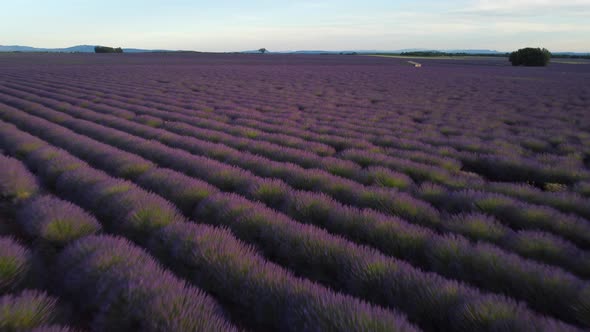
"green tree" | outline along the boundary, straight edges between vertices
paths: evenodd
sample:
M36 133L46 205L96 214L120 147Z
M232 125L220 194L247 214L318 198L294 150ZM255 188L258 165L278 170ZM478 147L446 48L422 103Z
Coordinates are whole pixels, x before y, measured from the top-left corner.
M260 48L258 51L262 54L266 53L267 51L267 49L265 48Z
M528 47L530 48L525 48L515 51L510 54L509 59L513 66L522 66L520 65L529 66L546 66L549 62L551 57L551 53L547 49L543 48L532 48Z
M123 52L122 48L118 47L119 48L115 48L103 46L95 46L94 51L95 49L95 53L123 53Z

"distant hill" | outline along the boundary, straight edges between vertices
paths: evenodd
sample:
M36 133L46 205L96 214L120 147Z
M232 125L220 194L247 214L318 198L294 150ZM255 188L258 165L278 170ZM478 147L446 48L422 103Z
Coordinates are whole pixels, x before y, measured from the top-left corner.
M479 55L501 55L507 53L494 50L480 49L459 49L437 50L422 48L407 48L409 49L387 50L302 50L280 51L269 51L266 53L277 54L369 54L398 54L408 52L426 52L459 53ZM4 46L0 45L0 52L41 52L64 53L94 53L94 49L95 45L80 45L64 48L39 48L26 46L14 45ZM193 52L190 51L154 49L122 48L125 53L169 52ZM553 55L568 56L589 56L590 53L572 52L554 52ZM226 52L229 53L234 53L259 54L258 49L238 52Z
M80 45L64 48L40 48L16 45L4 46L0 45L0 52L45 52L68 53L94 53L94 49L95 45ZM353 53L362 54L391 53L396 53L422 51L432 51L428 49L418 48L413 48L411 49L389 50L329 50L301 50L287 51L269 52L267 53L284 54L341 54L339 53L349 54ZM445 50L441 52L454 53L483 54L502 54L501 52L490 50ZM183 52L176 50L152 49L123 48L124 53L168 52ZM254 53L258 54L259 50L250 50L239 52L237 53Z
M338 51L330 50L306 50L284 51L271 51L267 53L284 54L349 54L353 53L360 54L397 54L407 52L433 52L456 53L479 54L505 54L505 52L501 52L493 50L477 49L469 50L471 49L459 50L434 50L422 48L408 48L410 49L388 50L336 50ZM247 50L240 53L259 53L259 50Z
M491 54L495 55L500 54L504 54L507 52L500 52L495 50L477 49L459 49L455 50L442 50L442 52L447 53L457 53L476 54Z
M590 54L590 52L585 53L583 52L552 52L553 55L557 55L572 56L589 56Z
M0 45L0 52L40 52L63 53L94 53L94 49L95 45L80 45L64 48L38 48L26 46L13 45L9 46L4 46ZM124 53L135 53L158 52L174 52L167 50L154 50L131 48L123 48Z

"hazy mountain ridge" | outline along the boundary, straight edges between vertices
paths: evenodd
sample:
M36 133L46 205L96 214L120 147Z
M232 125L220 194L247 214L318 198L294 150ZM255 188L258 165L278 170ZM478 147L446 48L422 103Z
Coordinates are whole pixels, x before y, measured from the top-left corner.
M507 53L494 50L480 49L465 49L437 50L422 48L407 48L409 49L389 50L330 50L308 50L268 51L268 53L275 54L349 54L355 53L358 54L371 54L388 53L397 54L405 52L439 52L450 53L483 54L497 55ZM95 45L80 45L64 48L41 48L17 45L0 45L0 52L40 52L63 53L94 53L94 49ZM191 52L189 51L175 50L153 49L123 48L124 53L170 52ZM590 55L590 53L578 52L555 52L552 54L567 55ZM260 53L257 49L238 52L225 52L228 53Z
M0 52L40 52L63 53L94 53L95 45L78 45L70 47L64 48L39 48L27 46L14 45L10 45L6 46L0 45ZM124 53L134 53L157 52L174 52L167 50L153 50L133 48L123 48Z
M415 52L423 52L432 51L436 52L457 53L480 54L503 54L507 53L494 50L473 49L457 50L437 50L422 48L407 48L409 49L387 50L317 50L308 50L270 51L267 53L288 54L335 54L346 53L369 54L392 53ZM247 50L240 53L259 53L259 50Z
M317 50L273 51L267 51L267 53L276 54L350 54L354 53L359 54L398 54L406 52L436 52L453 54L464 53L466 54L483 55L487 54L492 55L501 55L509 53L501 51L484 49L449 49L441 50L421 48L407 48L409 49L387 50ZM551 54L560 55L590 55L590 52L554 52ZM257 50L247 50L239 53L261 53Z

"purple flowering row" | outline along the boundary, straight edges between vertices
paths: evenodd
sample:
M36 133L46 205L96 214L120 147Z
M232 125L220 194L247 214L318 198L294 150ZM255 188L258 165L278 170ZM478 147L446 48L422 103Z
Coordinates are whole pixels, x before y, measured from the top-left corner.
M489 155L467 153L461 153L460 159L466 169L483 175L487 178L495 181L518 182L555 183L570 185L581 180L588 180L590 177L590 171L579 165L570 165L563 163L552 165L548 165L532 159L523 157L496 155L487 154Z
M203 141L196 141L192 142L179 136L174 138L172 134L154 129L131 124L127 125L118 118L108 120L110 125L151 138L158 138L166 143L187 149L193 152L199 152L230 163L237 163L265 176L279 176L298 188L327 191L344 202L354 203L380 210L387 213L398 214L417 222L436 226L438 222L437 212L426 204L416 200L407 194L403 193L367 188L355 182L332 176L322 171L307 171L294 165L286 165L248 154L244 154L228 148ZM89 130L87 121L70 120L67 125L94 137L107 138L104 133L97 131L101 128L96 125L94 135ZM58 112L53 112L48 109L41 109L37 111L30 109L35 114L43 116L59 123L67 121ZM86 117L96 121L105 122L99 120L100 116L93 117L84 113ZM20 103L19 107L27 107ZM129 171L139 171L134 168ZM112 167L118 167L115 163ZM113 139L117 138L107 137Z
M30 290L24 289L36 285L36 280L34 274L40 272L36 268L38 258L28 246L22 244L11 236L0 236L0 331L19 331L37 328L43 328L49 324L56 322L61 315L57 303L57 299L37 290ZM30 197L34 197L41 190L34 175L30 172L23 163L18 160L0 154L0 187L1 193L0 198L7 201L11 210L23 210L29 202ZM22 146L26 150L32 149L34 146Z
M309 141L294 135L285 136L283 133L290 128L270 132L258 131L250 126L232 125L227 123L228 117L219 116L215 117L215 113L201 111L196 109L186 110L181 107L174 106L176 100L167 100L154 103L157 98L153 93L149 94L151 101L142 103L146 106L138 105L136 99L123 98L114 94L112 90L93 85L91 89L109 93L109 99L101 99L101 104L86 103L84 106L106 113L121 112L121 109L127 109L139 114L153 115L164 120L191 124L198 127L213 129L234 135L252 138L303 150L312 151L322 155L332 155L335 149L324 143ZM80 89L80 85L85 85L86 81L76 85L69 85L67 92L63 88L65 82L61 82L59 86L43 85L43 91L38 90L38 85L20 81L17 86L14 82L9 85L19 90L30 91L37 94L47 95L44 90L53 91L58 95L59 100L68 101L76 105L81 104L73 97L86 95L74 94L73 91L87 92L87 90ZM350 139L338 138L331 138L330 142L339 149L352 147L365 148L369 147L366 143L358 142L353 145ZM26 85L32 87L27 90Z
M221 308L214 300L198 289L186 284L164 269L149 255L143 250L124 239L110 236L88 236L68 246L58 255L53 273L53 277L65 296L75 299L80 311L94 313L91 324L94 330L127 331L131 330L152 331L237 331L227 321Z
M574 192L562 191L555 192L545 191L527 184L517 184L497 182L490 182L484 189L488 192L494 192L520 199L529 203L549 206L566 213L574 213L590 221L590 200L579 193Z
M82 186L86 186L90 183L99 182L97 181L90 181L82 179L89 176L88 171L86 173L82 173L82 168L77 169L72 171L68 171L69 173L59 177L57 185L58 190L73 199L77 198L83 206L90 206L91 203L85 203L80 200L83 196L83 193L87 191L85 187L79 187ZM114 197L112 202L103 202L110 206L120 201L120 197ZM106 187L107 193L114 190L109 188L116 188L115 192L122 190L114 184L114 187ZM21 144L16 144L17 142L13 140L10 145L15 146L28 144L31 142L21 142ZM46 153L50 158L51 163L62 164L50 155ZM152 201L149 205L152 209L156 208L161 204L156 204ZM122 205L126 206L138 204L131 204L128 200ZM101 197L96 192L89 197ZM12 134L12 138L15 139L16 134ZM133 215L142 214L137 212ZM37 162L40 162L39 158L37 158ZM58 152L55 150L54 155ZM10 131L6 130L7 134Z
M454 174L445 169L438 167L415 162L407 159L390 156L379 153L366 150L356 149L348 149L339 153L337 157L352 161L364 167L373 166L379 166L386 167L391 169L409 175L415 181L419 182L428 181L447 186L451 188L461 188L471 186L474 181L477 184L482 182L478 177L473 178L468 176Z
M338 331L366 330L377 331L385 331L392 329L399 331L411 331L416 330L399 315L392 315L389 311L375 307L352 297L333 293L321 286L306 279L297 278L279 266L264 260L254 247L246 246L234 238L229 231L202 225L185 223L170 225L157 235L158 250L169 264L184 272L188 279L193 280L227 300L228 305L240 307L239 314L259 322L262 328L298 331L306 330L321 331L331 330Z
M72 111L66 112L100 123L105 123L118 129L145 137L149 139L157 139L161 142L174 148L181 148L196 154L210 157L228 163L238 165L252 171L261 176L278 177L284 180L296 189L301 189L326 192L344 203L370 207L389 214L399 215L409 220L435 227L440 222L437 211L425 203L415 199L406 193L374 189L349 180L334 176L324 171L318 170L306 170L295 165L274 162L258 156L238 151L221 145L177 135L164 131L127 122L121 119L82 110ZM87 121L63 118L59 113L37 106L30 106L28 111L56 122L95 138L99 137L108 140L111 145L114 138L108 137L103 133L98 131L101 126L94 126L95 132L90 132L91 123ZM9 100L13 105L22 108L27 108L26 103L18 100L10 99L4 95L5 101Z
M353 174L359 174L354 170L356 169L345 166L346 168L341 170L338 174L345 176ZM326 167L329 171L333 169L338 171L340 168L338 164L334 165L331 163L327 163ZM176 123L168 125L172 128L176 127L177 128L182 128L188 126L180 123ZM196 133L197 131L186 128L183 132L187 134L190 133ZM205 133L201 134L209 138L213 138L212 140L215 141L213 137ZM227 136L229 135L217 132L216 136L223 135ZM122 113L117 108L113 112ZM201 129L198 132L208 131L207 130ZM574 206L584 206L578 204ZM370 173L369 174L369 178L371 178ZM338 159L331 159L334 160L340 160ZM404 150L398 150L399 152ZM457 166L451 166L455 168ZM471 182L470 185L474 185ZM160 111L162 113L166 113L161 111ZM416 171L414 167L414 172Z
M146 122L149 116L154 120L153 125L160 126L166 121L177 121L181 123L189 123L196 127L216 129L217 134L229 133L235 136L240 136L268 142L291 148L295 148L304 151L310 151L322 156L328 156L334 154L335 150L330 146L320 143L307 141L297 137L284 135L279 133L275 134L262 132L248 127L225 124L227 117L214 117L215 113L193 110L189 112L179 107L174 107L170 101L158 105L149 103L149 107L138 105L136 101L114 95L110 90L92 86L99 91L109 92L109 99L102 99L100 104L89 103L87 107L107 114L122 115L127 118L135 117L135 114L141 114L141 120ZM21 91L26 91L50 97L59 96L58 100L66 101L74 105L79 105L80 101L76 97L80 98L85 96L74 92L88 92L80 88L80 84L69 86L67 92L63 88L63 84L59 86L54 86L45 83L41 92L36 85L22 81L17 85L13 83L9 86ZM216 140L216 135L212 133L211 139ZM55 93L47 93L50 91ZM160 110L162 108L167 110Z
M590 275L590 256L587 251L582 250L562 238L546 232L531 230L525 230L515 231L499 222L493 217L477 212L469 212L455 215L445 222L445 227L454 233L462 235L475 241L485 241L490 242L516 253L524 257L528 257L549 264L559 266L572 272L586 280Z
M440 243L443 247L449 242L456 242L454 237L441 238L441 241L433 241L431 237L419 236L420 244L410 243L415 248L422 245L423 249L415 253L402 247L402 253L408 256L401 256L416 263L427 267L444 275L470 281L494 291L507 291L510 295L527 300L535 308L558 315L562 312L562 306L556 303L569 303L570 295L576 294L577 290L584 287L580 280L558 269L540 266L504 252L492 246L493 255L503 257L505 270L488 269L489 277L483 279L477 276L481 275L479 264L491 264L487 259L490 254L488 248L484 246L476 250L469 249L473 246L463 240L461 246L466 248L461 251L462 255L457 257L465 264L459 269L450 269L444 264L440 264L438 254L439 246L426 246L425 243ZM512 285L530 284L532 278L539 287L547 287L543 294L552 294L553 284L548 281L557 276L564 281L563 291L555 294L556 300L548 303L536 297L540 290ZM67 144L78 144L82 150L90 150L100 153L100 149L84 149L80 142L90 142L91 140L81 137L74 140L67 135L57 141L64 145L68 142L77 142ZM309 222L325 222L328 220L321 218L310 218L310 215L304 215L303 219ZM515 269L527 274L530 279L516 278L514 273ZM22 124L33 126L33 118L29 119ZM34 126L38 130L44 127L42 121ZM57 133L49 124L45 130ZM370 243L383 249L379 242L372 241ZM183 165L193 170L192 163L185 163ZM499 283L495 280L512 280L508 283ZM387 253L400 254L400 252L388 250ZM102 136L109 135L110 131L105 131ZM464 268L470 269L465 273ZM388 240L381 242L387 244ZM314 198L309 202L314 203ZM392 247L396 250L400 247ZM169 158L173 160L178 158ZM315 204L311 207L319 205Z
M222 302L238 306L242 315L249 317L252 310L258 311L254 325L297 330L301 327L313 330L332 327L342 330L391 330L410 331L415 330L401 316L369 305L356 299L336 294L307 281L298 279L277 266L267 263L253 251L243 246L227 232L220 233L210 227L200 226L205 232L221 235L225 238L222 242L228 244L228 250L235 246L244 248L236 252L220 251L221 258L234 256L234 261L252 262L255 273L244 275L244 266L227 265L225 260L213 262L207 259L202 261L197 273L190 275L199 286L205 285L218 296L222 296ZM87 166L70 169L58 159L72 159L63 151L53 148L53 154L45 153L46 159L40 157L28 159L31 167L37 170L46 168L59 169L59 173L53 185L61 195L96 213L103 221L109 220L105 228L131 237L155 250L166 250L173 245L161 247L158 243L166 229L175 227L183 234L188 234L183 228L190 228L172 205L158 196L146 192L129 182L114 179ZM65 286L74 284L74 295L80 296L89 285L103 281L111 284L110 278L102 277L93 281L91 271L85 272L76 266L69 277L67 273L62 280ZM98 256L95 263L82 261L82 264L97 264L120 252L132 252L136 249L118 248L129 245L125 240L123 244L111 243L104 246L104 253ZM128 271L118 264L108 271L117 276L112 282L121 278L115 273L123 273L125 278L135 278L145 274L154 275L154 272L143 270L137 272L129 267ZM38 140L24 133L19 134L13 127L11 143L17 146ZM230 276L242 279L239 293L246 297L236 300L236 288L229 284L220 284L219 281ZM266 314L271 307L285 312L281 315L275 316ZM205 272L214 274L206 277L215 282L204 283L202 279ZM312 309L325 315L305 316ZM83 275L80 286L68 278L76 278ZM115 292L123 291L126 286L111 286ZM143 261L133 254L129 261ZM115 306L118 312L132 310ZM260 305L253 308L253 301L261 301ZM213 244L220 243L214 236L211 240ZM9 126L3 126L3 132L9 132ZM75 263L79 261L64 253L71 260ZM209 250L203 249L203 254L212 254ZM65 249L76 253L80 249ZM71 246L77 248L83 245L78 243ZM193 267L195 263L189 261L188 266ZM249 290L249 296L245 296L244 290ZM125 320L119 324L132 324ZM200 251L198 246L190 250ZM190 259L194 256L190 255L182 258ZM178 265L180 272L186 269ZM206 236L196 243L207 240ZM268 274L268 279L264 279L264 274ZM59 270L68 270L59 266Z
M84 295L78 290L76 303L85 307L82 311L100 314L93 316L99 329L119 329L140 328L144 330L202 330L206 328L217 330L228 329L229 326L215 310L214 302L200 293L185 287L174 287L174 277L155 268L153 260L147 256L143 257L135 255L129 257L126 261L117 256L113 258L118 265L108 265L121 274L109 275L102 268L97 276L97 269L105 263L106 256L98 257L96 270L87 272L96 276L84 275L78 269L69 277L63 265L55 270L58 272L52 275L60 282L54 289L72 295L73 279L85 284ZM96 219L73 204L47 195L31 198L19 207L16 219L28 236L45 241L52 246L62 247L75 240L98 232L101 228ZM0 329L9 331L35 327L44 324L51 323L56 300L47 299L42 295L28 294L15 298L10 296L0 299ZM8 238L0 238L0 293L17 290L26 280L32 264L30 251ZM133 252L128 244L126 248L118 248L110 243L105 243L105 248L112 250L111 255L119 250L125 253ZM52 154L45 151L44 157L49 161L60 157L56 150ZM11 164L19 163L20 169L32 176L21 162L11 158ZM25 148L35 146L42 150L40 142L19 145ZM175 307L186 311L179 317L174 317ZM115 310L109 316L105 316L104 307L109 307ZM125 273L131 273L136 280L125 280ZM151 276L152 285L145 284L144 276ZM120 296L116 294L125 295L128 299L120 298L120 304L113 302ZM35 152L29 148L28 153L20 150L24 157ZM1 155L0 164L4 165L7 158ZM99 289L108 289L110 293L99 293ZM133 292L146 298L141 299L134 297ZM81 258L77 256L74 263L79 264ZM53 166L54 172L63 162ZM146 299L156 302L146 305ZM111 277L110 285L104 278ZM130 314L122 316L120 310ZM202 317L196 320L194 316ZM11 148L16 146L4 145ZM138 264L133 267L130 263Z
M420 188L419 194L423 199L440 208L450 212L457 212L480 211L492 215L514 229L545 230L561 236L573 242L584 249L590 248L590 223L585 219L572 215L564 214L545 206L524 203L504 195L474 190L450 191L441 186L425 183Z
M122 258L119 254L112 258L118 265L107 264L116 271L110 275L101 268L100 274L96 275L97 269L104 265L108 256L97 257L95 270L87 271L92 275L85 275L78 269L69 274L64 266L58 267L53 275L58 281L58 286L53 288L69 298L77 298L74 302L84 307L77 312L99 313L93 316L93 326L101 330L139 328L143 330L201 330L205 328L219 330L228 329L228 325L219 314L215 314L214 303L207 297L187 287L176 287L174 277L159 270L155 266L152 259L145 255L136 255ZM90 215L73 204L46 195L32 198L19 207L16 219L28 236L45 241L50 245L60 248L75 240L95 233L100 230L100 224ZM52 322L44 316L53 316L54 299L44 304L44 298L35 295L23 298L16 302L9 298L11 308L0 310L7 317L0 317L0 327L5 323L5 328L18 330ZM31 264L29 251L8 239L2 238L0 242L2 249L0 257L0 290L15 290L25 279ZM111 255L119 252L134 253L129 244L122 248L107 242L104 247L112 250ZM73 291L76 282L84 284L85 290ZM176 307L186 312L179 316L173 315L176 309L165 311ZM74 263L80 264L81 260L86 264L90 262L80 257L75 257ZM114 310L109 315L103 311L104 306ZM144 276L151 276L151 285L145 282ZM56 152L54 155L44 155L51 160L59 156ZM109 293L99 293L99 289L108 289ZM146 298L136 298L133 292ZM127 296L118 300L117 294ZM132 279L125 279L130 272ZM110 278L110 283L104 280Z
M354 164L350 165L345 163L351 161L347 161L334 158L330 158L332 159L322 160L322 167L334 174L343 175L341 176L365 179L371 179L371 176L367 177L362 175L359 176L356 171L357 171L358 167L354 167L353 168ZM179 131L179 133L184 134L199 135L200 137L204 137L200 135L205 135L205 137L211 139L211 135L207 135L207 130L201 128L198 130L190 130L186 124L174 123L169 123L171 124L166 124L166 128ZM89 105L88 107L109 113L109 114L120 115L122 111L118 109L112 109L104 110L104 105ZM59 95L52 94L48 94L42 91L38 91L31 89L30 91L38 94L42 94L47 95L55 99L64 99L63 94ZM43 99L43 102L57 109L60 109L60 105L51 99ZM290 158L291 155L296 156L302 153L286 153L285 155ZM265 155L279 155L271 149L271 153ZM446 176L446 178L453 179L453 181L456 181L456 177ZM199 121L205 121L205 120L198 118L193 117L194 120ZM263 152L264 150L261 145L261 149L257 149L256 152ZM416 167L415 163L410 163L411 169ZM305 161L310 159L306 159L302 161L301 160L300 164L306 165ZM201 126L212 126L209 124L201 124ZM170 112L171 116L176 116L176 113L171 113ZM243 146L242 143L237 143L239 147ZM19 93L19 91L14 91L13 89L12 93ZM73 103L72 99L66 99ZM161 111L156 111L154 112L165 113ZM185 122L189 120L182 118ZM136 126L132 129L138 130ZM218 135L223 134L218 131ZM124 119L128 116L123 115ZM68 107L70 110L74 107ZM327 173L324 177L329 176ZM226 133L222 135L228 136ZM231 131L226 128L227 131ZM268 147L266 144L264 147ZM264 160L260 161L264 163ZM89 114L84 114L87 116ZM224 154L227 155L227 152ZM212 139L214 141L216 139Z
M129 96L129 98L137 98L152 99L148 98L150 91L154 98L165 98L162 100L166 100L166 95L162 94L158 86L151 85L144 80L140 80L138 74L135 78L123 81L118 79L114 76L105 77L105 75L100 75L100 79L95 79L95 77L83 77L79 72L75 74L77 79L75 83L79 85L84 85L84 87L90 89L93 87L106 86L112 91L117 92L123 90L122 94ZM559 127L555 129L557 125L561 124L562 122L554 120L556 114L555 113L552 119L550 113L543 114L543 121L539 121L542 119L537 118L533 121L525 122L526 118L519 114L512 114L503 110L500 114L497 110L493 110L494 116L505 122L507 126L495 126L491 137L497 136L499 132L503 133L513 129L514 129L515 125L517 129L521 131L526 130L525 136L529 136L533 133L526 129L531 128L535 128L535 125L543 123L543 130L546 131L557 132L560 134L564 132L563 127ZM425 129L422 125L418 126L410 126L411 122L406 121L408 116L403 113L410 113L414 117L413 113L419 114L424 113L423 120L428 121L429 117L439 116L436 121L442 120L438 111L410 112L410 110L422 110L418 105L418 107L400 102L395 104L395 108L400 108L395 115L389 118L383 118L383 121L378 121L373 123L365 122L363 126L363 130L368 130L377 127L389 128L394 129L398 127L405 130L410 127L412 130ZM464 108L459 113L455 104L453 112L445 114L444 121L456 121L460 119L461 123L453 123L453 125L458 125L462 133L471 133L472 130L479 131L477 126L471 126L470 128L471 122L466 126L461 125L474 119L482 121L481 120L480 114L486 114L480 110L478 106L478 112L471 112L470 108L466 109L468 113L466 113ZM258 80L254 80L249 84L238 89L233 89L228 85L223 84L228 77L225 77L215 82L219 84L218 89L211 90L207 89L209 94L215 93L222 94L229 92L229 95L224 95L225 99L237 96L240 102L248 97L250 98L263 97L250 93L243 91L248 88L253 88L257 85L253 83ZM183 87L179 85L174 85L175 89L173 89L174 93L167 98L171 102L178 100L186 100L186 106L182 105L184 107L189 107L189 100L193 101L192 105L203 104L203 102L190 100L190 97L195 95L195 93L199 94L206 90L202 87L190 91L181 89ZM335 115L338 112L342 112L343 110L339 108L335 109L330 107L330 105L323 103L322 107L326 107L325 111L313 113L305 113L306 121L308 117L323 116L323 114L328 113ZM388 113L381 111L392 103L383 104L379 104L379 107L370 110L371 113L376 113L380 115ZM272 117L281 114L278 112L268 112L266 109L265 112L255 113L261 115L268 115L272 120ZM216 77L216 72L210 72L205 85L210 86L210 80ZM62 85L66 85L70 82L59 78L55 78L54 81ZM551 93L553 101L563 97L558 94ZM408 136L414 133L410 131L403 135L405 132L401 132L396 136ZM280 103L281 107L292 107L289 102ZM515 119L513 121L510 119L503 119L503 118L511 115L515 115ZM549 142L555 141L556 136L551 135ZM494 119L488 117L484 120L490 120L490 123L495 123ZM577 97L570 93L565 93L564 96ZM532 96L528 95L527 102L530 103ZM163 72L158 73L165 76L170 74L169 73ZM424 133L428 133L430 136L430 128L427 130L423 130ZM467 140L473 141L474 137L466 137ZM273 104L279 100L275 99L270 99ZM215 114L224 110L222 109L216 109ZM188 78L187 76L181 74L179 77ZM398 89L403 88L403 86L397 86L394 88ZM366 92L363 88L356 86L355 89L362 89ZM363 117L358 117L353 120L363 119ZM166 93L170 94L170 89L167 89ZM206 96L200 96L200 98L206 99ZM172 110L176 113L178 107ZM430 122L427 122L423 125L430 125ZM519 125L519 123L526 123L526 125ZM194 80L190 80L194 81L196 77L190 77ZM438 128L432 128L432 131L436 130ZM294 123L288 122L289 126ZM389 70L387 74L392 74ZM370 117L364 117L366 119L370 119ZM561 140L558 136L556 140ZM551 122L546 122L547 120L551 120ZM272 81L276 82L276 78ZM382 84L388 82L380 82ZM442 82L446 84L450 82ZM202 92L194 92L200 90ZM264 97L268 99L268 95ZM308 104L307 100L304 104ZM157 104L149 104L151 106ZM448 144L444 142L440 144ZM303 88L300 85L298 88ZM533 111L531 106L530 111ZM547 126L548 123L552 126ZM175 73L176 76L179 73ZM302 86L307 88L308 86ZM421 88L420 91L424 91ZM496 104L495 102L490 104ZM391 107L387 107L388 110ZM245 113L243 116L247 116ZM459 114L456 117L455 114ZM486 135L490 135L488 132ZM476 143L480 145L482 143ZM443 132L441 128L441 133Z
M347 170L346 173L350 173L353 172L354 174L354 170L350 171L352 170ZM368 177L373 178L371 175L372 175L370 171L368 174ZM335 167L337 167L336 164ZM187 133L189 132L188 130ZM191 131L194 132L196 131ZM377 183L379 183L378 181ZM583 206L582 204L581 206Z
M264 197L260 197L254 194L254 198L267 202L269 205L282 210L299 220L308 221L321 222L321 220L316 221L306 216L300 216L290 208L281 206L281 205L284 200L282 197L286 196L286 192L284 188L279 188L279 191L272 194L271 201L265 200ZM570 259L563 261L549 257L548 261L560 265L570 268L577 272L580 272L584 275L586 267L583 265L578 269L578 263L579 259ZM401 198L400 195L393 196L383 191L383 195L375 197L373 200L379 204L376 206L383 206L388 208L395 202ZM509 245L504 246L510 249L516 249L516 252L523 254L526 257L532 257L542 260L546 257L537 255L529 250L525 250L520 247ZM406 215L411 215L413 211L420 208L406 202L405 206L402 200L398 205L398 210L405 208L407 212ZM325 201L325 198L316 195L312 197L306 197L306 199ZM323 205L325 210L329 209L328 205L334 207L335 203L328 202ZM108 136L107 132L96 136L101 137ZM364 199L370 198L370 196L365 194L363 198ZM252 195L252 192L247 192L246 195ZM378 193L380 192L374 189L373 193ZM86 127L82 127L81 131L83 132ZM320 219L324 217L321 214ZM423 206L420 210L424 210ZM573 264L569 262L573 260ZM275 200L277 203L273 204ZM444 228L449 229L449 227Z
M378 125L381 125L383 123L392 123L390 122L382 121L384 122L379 122ZM403 123L404 127L405 126L409 125L407 123ZM269 115L276 115L273 113L269 113ZM365 126L366 127L362 129L364 129L367 127ZM463 121L465 120L463 119L462 119ZM374 125L376 124L371 124ZM339 111L341 111L340 109Z
M357 260L354 256L350 256L352 252L359 251L364 252L358 247L353 248L347 249L337 250L340 252L345 253L349 253L346 259L350 262L344 265L340 264L335 264L335 262L327 262L323 260L317 261L312 265L313 269L309 268L309 264L315 262L308 259L302 260L300 262L304 262L302 267L297 269L299 271L310 271L306 273L313 273L313 271L320 271L328 269L328 271L335 270L327 275L337 278L341 278L344 276L358 275L360 271L358 272L349 271L347 272L335 273L339 269L344 268L347 266L355 266ZM298 227L295 229L300 229L304 230L308 229L308 226L303 226L303 227L299 224L292 221L288 221L285 217L278 215L274 215L264 219L264 223L256 227L264 227L260 231L267 229L265 232L269 232L268 234L274 237L277 233L276 231L272 231L266 227L269 220L276 220L279 224L294 225L288 227ZM294 237L293 240L280 240L275 244L283 247L285 243L292 243L295 245L305 240L299 238L300 236L304 236L306 237L311 235L302 235L308 233L312 230L314 232L318 232L318 230L312 227L309 231L306 231L301 235L301 230L293 230L285 229L285 231L281 232L282 236L287 236ZM81 183L82 186L86 185L80 180L72 180L64 183L61 187L58 180L58 188L63 187L63 191L68 190L66 191L71 192L74 197L79 197L78 193L85 191L81 188L78 190L76 190L76 183ZM272 212L265 207L261 205L257 205L252 203L246 203L249 201L244 201L243 204L253 204L252 206L246 209L246 211L265 211L260 213L267 214ZM280 257L283 259L288 259L290 263L287 265L293 266L291 265L300 260L296 257L291 256L297 252L293 249L285 251L285 257ZM328 238L333 238L324 232L319 232L325 234L321 236L325 239L319 239L315 241L316 245L324 245ZM362 297L368 297L374 300L376 299L380 299L381 295L371 293ZM394 302L386 302L386 304L395 306L400 304L393 300L395 297L395 289L390 300ZM336 241L342 243L338 246L352 246L349 242L338 240ZM502 299L498 299L493 301L499 301L508 305L508 300ZM465 288L467 293L475 292L478 294L475 290L469 288ZM315 275L311 275L310 277L315 278L319 278L319 280L327 280L323 277L319 277ZM279 247L271 251L275 256ZM215 222L220 222L220 216L212 219L217 221ZM230 225L240 226L243 223L234 224L230 222ZM265 243L272 243L270 239L265 241ZM356 282L364 283L367 281L361 281L362 279ZM211 220L211 218L206 218L205 216L204 220ZM414 281L417 282L431 282L430 281L423 281ZM398 264L406 265L404 263L400 262ZM404 307L407 311L409 307ZM380 289L379 294L383 293ZM235 218L229 218L233 221ZM251 242L256 239L250 239ZM247 233L246 235L241 235L248 237ZM333 242L338 238L334 238ZM318 252L322 252L326 249L322 250ZM362 292L359 296L363 296ZM445 306L449 305L445 302ZM402 290L397 290L398 293ZM444 310L451 310L450 308ZM197 210L201 210L198 207ZM372 254L373 257L376 254ZM380 259L385 259L384 257ZM392 273L392 271L387 273ZM256 218L253 220L257 220ZM331 263L327 265L327 263ZM394 276L390 276L390 278ZM210 209L206 210L209 211Z

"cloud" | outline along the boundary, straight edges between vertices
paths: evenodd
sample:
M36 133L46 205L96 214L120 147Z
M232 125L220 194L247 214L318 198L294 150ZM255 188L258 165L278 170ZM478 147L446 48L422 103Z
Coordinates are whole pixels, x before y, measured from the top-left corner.
M478 0L462 9L457 10L453 13L474 15L493 16L522 16L529 17L539 15L546 15L575 16L588 15L590 12L590 0L563 0L559 1L549 0Z

